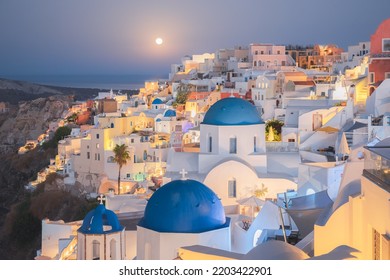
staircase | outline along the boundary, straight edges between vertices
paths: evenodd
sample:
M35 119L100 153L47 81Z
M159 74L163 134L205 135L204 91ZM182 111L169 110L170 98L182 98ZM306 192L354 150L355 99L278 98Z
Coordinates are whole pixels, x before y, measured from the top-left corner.
M345 132L346 139L349 147L351 147L353 144L353 132Z
M59 260L67 260L76 253L77 245L77 236L74 236L72 240L69 243L62 251L59 257Z

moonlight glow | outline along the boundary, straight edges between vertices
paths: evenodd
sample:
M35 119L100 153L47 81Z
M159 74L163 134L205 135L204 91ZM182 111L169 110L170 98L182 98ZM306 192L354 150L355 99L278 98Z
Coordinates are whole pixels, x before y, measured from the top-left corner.
M157 45L162 45L163 41L162 38L159 37L158 39L157 37L155 41Z

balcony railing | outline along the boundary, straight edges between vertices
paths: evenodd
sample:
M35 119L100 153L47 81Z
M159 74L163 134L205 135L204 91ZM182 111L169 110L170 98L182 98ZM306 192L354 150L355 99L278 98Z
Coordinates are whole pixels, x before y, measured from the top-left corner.
M298 147L296 142L266 142L266 148L267 152L296 152L298 151Z
M390 147L371 147L366 149L364 166L363 175L384 189L390 192L390 159L382 155L380 151L384 151L390 148Z

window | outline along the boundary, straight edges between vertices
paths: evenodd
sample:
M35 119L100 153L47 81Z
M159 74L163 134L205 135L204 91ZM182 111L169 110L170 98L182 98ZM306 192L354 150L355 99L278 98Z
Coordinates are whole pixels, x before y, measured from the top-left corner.
M234 179L230 179L228 182L228 197L231 198L236 198L236 180Z
M95 239L92 243L92 259L95 260L100 260L100 242L96 240Z
M111 128L114 128L114 123L111 123Z
M258 55L258 51L256 49L255 54L256 55Z
M90 159L90 152L87 152L87 159Z
M230 154L236 154L237 152L237 138L235 137L231 137L230 140L230 148L229 150Z
M386 72L385 75L385 79L390 79L390 72Z
M130 179L131 178L131 174L129 173L127 173L126 176L127 179Z
M369 74L369 83L374 83L375 81L375 73L371 72Z
M390 52L390 38L383 38L382 41L382 51L385 52Z
M209 139L208 144L208 152L211 153L212 151L212 138L210 135L209 137L208 141Z
M99 149L99 143L97 143L96 146L97 149Z
M113 163L114 162L114 158L115 157L111 156L107 158L107 163Z
M110 259L114 260L118 259L117 254L117 249L116 251L117 244L115 243L117 243L115 239L112 239L110 242Z
M254 62L254 67L258 66L257 65L257 62L255 60Z
M264 53L264 51L261 51L262 56Z
M257 151L256 144L257 146L257 138L258 137L254 136L253 147L253 152L256 153Z
M290 138L289 137L288 142L295 142L295 139L294 138Z
M146 149L145 151L144 149L143 156L143 160L147 160L147 155L148 157L147 153Z
M278 56L279 55L281 54L279 49L277 52Z
M96 138L99 139L99 134L96 134Z
M132 143L134 143L134 138L133 138L129 141Z

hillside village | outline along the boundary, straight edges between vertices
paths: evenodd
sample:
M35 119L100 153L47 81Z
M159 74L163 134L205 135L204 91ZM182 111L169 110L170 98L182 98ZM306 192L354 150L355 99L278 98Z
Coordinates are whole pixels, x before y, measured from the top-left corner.
M301 47L266 44L254 44L197 55L183 57L181 63L173 64L167 80L147 81L138 94L128 95L112 91L100 92L96 98L72 104L57 120L51 122L46 132L19 149L20 155L43 145L59 127L69 127L69 134L58 142L58 151L48 167L41 171L25 188L31 192L51 174L56 174L62 188L76 196L97 199L100 204L83 219L67 223L46 219L42 221L42 245L35 259L259 259L263 258L298 259L390 259L389 173L390 101L390 49L383 45L390 36L390 19L386 19L368 41L361 42L345 51L334 45ZM123 147L126 155L121 164L116 151ZM274 257L266 247L274 243ZM201 213L201 209L207 209L207 215Z

